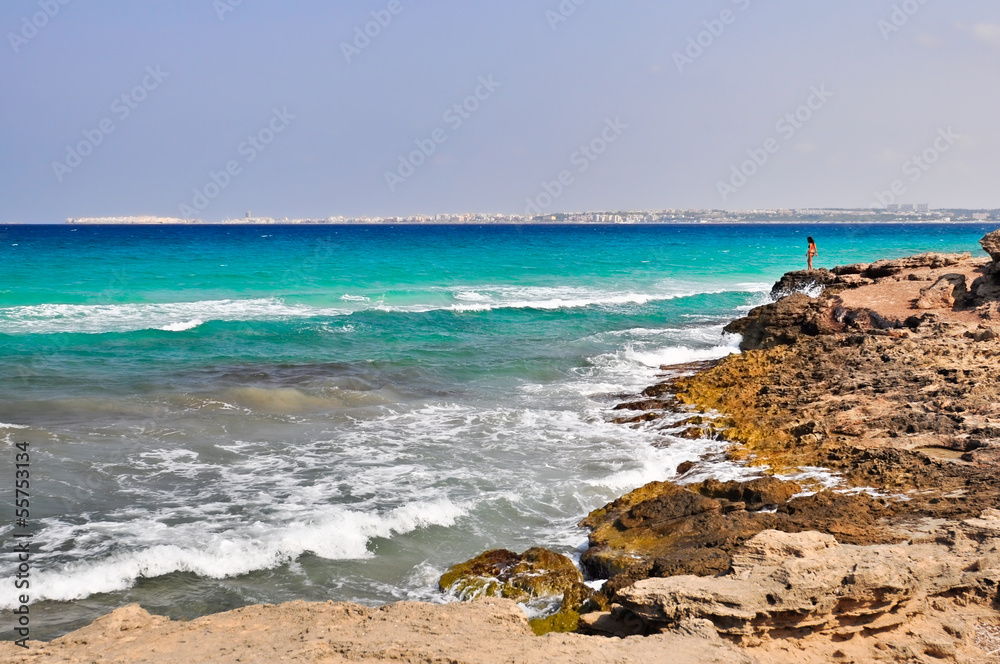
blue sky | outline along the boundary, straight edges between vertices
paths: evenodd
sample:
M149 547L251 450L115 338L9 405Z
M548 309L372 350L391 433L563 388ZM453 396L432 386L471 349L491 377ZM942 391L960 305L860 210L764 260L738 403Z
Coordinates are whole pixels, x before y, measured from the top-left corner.
M194 214L209 221L244 215L307 217L525 211L530 201L549 211L622 209L871 206L887 192L900 202L946 207L999 208L1000 4L983 0L690 0L510 0L486 3L452 0L278 1L252 0L7 0L0 7L2 102L0 106L0 222L61 222L69 216Z

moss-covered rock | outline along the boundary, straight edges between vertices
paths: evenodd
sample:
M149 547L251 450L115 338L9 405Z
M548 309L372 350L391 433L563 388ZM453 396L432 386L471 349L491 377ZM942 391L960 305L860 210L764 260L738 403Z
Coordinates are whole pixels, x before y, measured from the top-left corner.
M642 578L682 575L713 576L728 571L734 553L746 542L764 530L777 530L793 533L813 530L833 535L844 544L866 544L894 542L898 537L882 524L890 509L867 494L853 495L825 491L812 496L800 496L801 485L771 477L765 477L745 482L722 482L711 480L685 487L666 482L650 483L591 513L580 525L591 529L590 547L582 557L582 565L593 576L610 578L601 593L614 601L618 590Z
M569 558L543 548L533 548L520 555L504 549L488 551L475 558L451 567L439 580L441 590L455 595L464 600L485 596L503 597L521 602L541 597L559 596L583 581L582 575Z
M536 635L540 636L552 632L576 632L579 626L580 613L573 611L561 611L557 613L546 617L533 619L528 622L530 626Z

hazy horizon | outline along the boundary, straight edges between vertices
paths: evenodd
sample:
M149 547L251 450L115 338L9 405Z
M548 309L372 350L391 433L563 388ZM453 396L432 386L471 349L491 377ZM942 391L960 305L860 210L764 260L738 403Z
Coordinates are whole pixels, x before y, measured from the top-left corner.
M728 0L705 3L610 3L597 0L521 0L495 5L387 0L331 6L312 0L288 4L217 0L82 3L74 0L15 0L0 8L5 45L0 70L9 92L0 137L6 164L0 192L0 223L63 223L67 217L192 216L209 222L245 216L307 218L488 213L522 214L533 204L545 213L657 209L864 208L889 202L969 209L1000 209L994 186L1000 131L992 117L1000 55L1000 7L983 1L849 0L835 5Z

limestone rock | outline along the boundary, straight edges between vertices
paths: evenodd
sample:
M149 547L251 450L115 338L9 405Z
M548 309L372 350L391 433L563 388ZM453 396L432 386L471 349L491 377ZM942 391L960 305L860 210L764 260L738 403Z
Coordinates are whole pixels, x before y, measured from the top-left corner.
M867 495L845 495L825 491L815 495L794 497L803 491L797 483L767 477L747 482L722 482L711 480L686 487L664 482L653 482L590 514L580 525L590 528L589 547L580 561L590 575L599 578L610 577L602 592L614 602L617 591L643 578L682 575L711 576L723 573L731 567L733 556L744 543L763 531L774 529L790 532L821 530L849 543L892 542L896 536L880 527L879 521L888 513L884 506Z
M622 607L647 623L668 625L699 618L711 621L719 633L733 637L759 637L770 633L785 634L804 629L844 638L862 631L869 632L895 627L928 610L928 599L945 594L966 592L974 588L992 588L1000 578L1000 559L994 542L977 543L966 539L964 552L940 543L915 543L875 546L851 546L839 544L832 536L813 532L794 534L766 530L752 539L733 558L732 569L724 576L709 578L686 576L641 581L617 593ZM941 650L955 649L954 643L945 643Z
M831 285L837 281L837 275L825 269L797 271L787 273L772 287L771 295L774 299L798 293L807 293Z
M990 256L994 263L1000 262L1000 230L992 232L981 238L980 243L984 251L986 251Z
M964 302L968 294L965 276L960 274L947 274L942 276L931 286L922 290L919 298L916 303L916 308L922 310L948 308L954 308L956 304Z
M803 293L795 293L776 302L755 308L745 317L727 325L724 329L726 333L743 335L741 346L743 350L772 348L776 346L793 344L802 336L817 336L823 328L829 327L828 316L824 316L827 299L818 300Z

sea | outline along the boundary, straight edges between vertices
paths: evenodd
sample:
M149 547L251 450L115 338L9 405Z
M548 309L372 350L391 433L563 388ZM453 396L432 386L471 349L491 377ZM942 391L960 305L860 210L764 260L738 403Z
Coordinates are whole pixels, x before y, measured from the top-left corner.
M153 613L188 619L249 604L328 599L372 605L402 600L445 602L436 581L448 567L489 549L543 546L579 558L588 533L576 525L588 512L652 480L671 480L681 462L702 460L691 480L748 478L761 471L726 461L720 441L673 438L656 423L636 427L614 424L615 406L674 370L660 368L737 353L739 338L723 334L724 324L769 301L770 286L786 271L806 268L807 235L816 238L819 268L934 251L982 253L978 243L991 224L768 224L441 226L132 226L0 225L0 486L4 486L0 532L0 639L15 638L15 610L28 595L32 639L53 639L125 604L138 603ZM20 524L14 519L17 445L28 449L27 517ZM31 559L20 570L16 548L27 540Z

